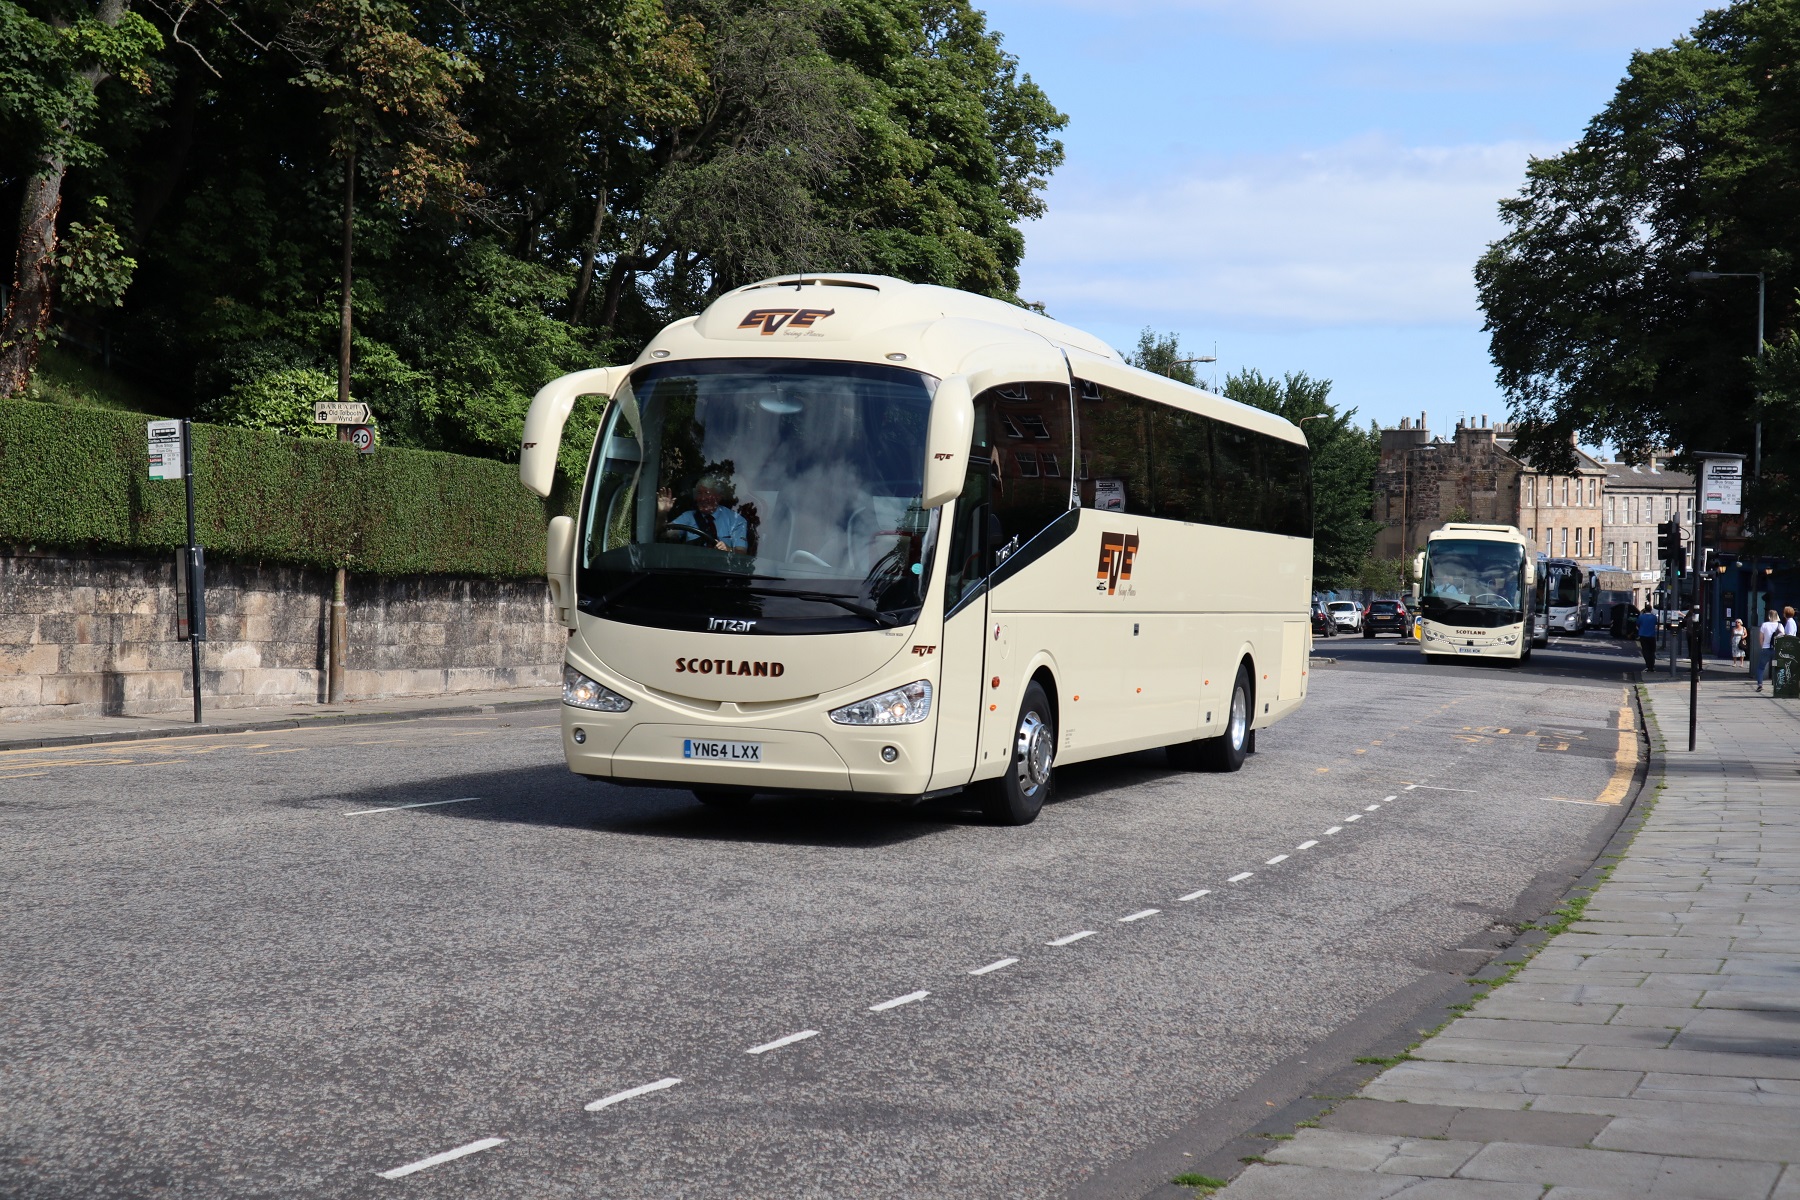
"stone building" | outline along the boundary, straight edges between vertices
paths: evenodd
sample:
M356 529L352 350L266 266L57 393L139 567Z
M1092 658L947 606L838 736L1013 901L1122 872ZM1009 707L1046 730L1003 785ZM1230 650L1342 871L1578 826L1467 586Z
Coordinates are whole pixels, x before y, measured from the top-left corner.
M1380 458L1374 482L1373 518L1382 523L1374 551L1379 558L1405 558L1422 549L1429 534L1451 520L1516 525L1537 550L1550 556L1598 563L1607 467L1577 447L1577 471L1570 476L1537 473L1513 454L1513 428L1505 424L1489 424L1488 417L1459 422L1450 440L1432 436L1422 413L1417 426L1403 417L1399 428L1381 430Z
M1603 513L1603 562L1632 573L1634 602L1642 606L1661 580L1662 566L1657 557L1657 525L1673 518L1681 523L1684 543L1692 550L1695 506L1694 477L1662 468L1658 453L1652 453L1644 464L1607 463L1606 501Z

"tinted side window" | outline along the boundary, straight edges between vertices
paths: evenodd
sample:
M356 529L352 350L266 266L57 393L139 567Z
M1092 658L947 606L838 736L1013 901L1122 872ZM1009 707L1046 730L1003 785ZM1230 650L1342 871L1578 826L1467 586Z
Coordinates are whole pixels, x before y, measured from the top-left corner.
M992 463L992 509L999 524L1000 543L1023 545L1069 509L1073 468L1070 419L1070 389L1066 383L1006 384L983 393Z
M1212 461L1213 422L1206 417L1161 405L1152 405L1151 472L1155 516L1196 523L1214 523L1214 477Z
M1300 537L1312 537L1312 485L1308 447L1084 381L1077 381L1081 506Z
M1154 515L1150 463L1151 448L1150 411L1155 406L1133 395L1084 381L1078 381L1076 403L1079 424L1079 448L1082 462L1079 477L1080 506L1149 516Z
M949 609L980 584L990 571L993 476L993 462L989 422L990 392L975 398L975 421L965 485L954 507L954 525L950 531L948 569L946 575L945 608Z

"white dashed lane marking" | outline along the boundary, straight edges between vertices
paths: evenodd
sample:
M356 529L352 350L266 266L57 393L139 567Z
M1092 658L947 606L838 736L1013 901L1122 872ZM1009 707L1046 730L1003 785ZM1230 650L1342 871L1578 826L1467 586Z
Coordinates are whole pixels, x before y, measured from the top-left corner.
M1178 897L1179 901L1185 902L1194 900L1210 894L1210 889L1201 889L1194 892Z
M1367 806L1366 805L1365 812L1373 812L1379 810L1382 805L1378 803Z
M1161 910L1153 908L1150 908L1122 917L1118 919L1120 923L1125 923L1134 922L1158 914Z
M973 969L967 973L973 976L982 975L999 970L1019 962L1019 958L1005 958L979 968Z
M398 1179L422 1170L504 1144L506 1139L492 1137L478 1140L388 1171L378 1172L379 1178Z
M760 1055L818 1035L818 1030L806 1030L779 1038L771 1042L750 1048L745 1052L754 1055Z
M1342 830L1342 826L1333 826L1325 831L1327 836L1334 835Z
M868 1011L875 1012L884 1011L922 1000L930 995L930 991L920 990L870 1006Z
M1054 947L1064 946L1087 937L1093 936L1095 931L1081 931L1046 943L1046 945Z
M584 1109L589 1112L598 1111L627 1100L675 1086L682 1082L681 1078L670 1077L619 1092L588 1103Z
M1274 856L1270 859L1265 861L1265 865L1276 865L1287 860L1289 856L1286 854L1282 854Z
M1344 819L1347 822L1354 822L1362 819L1362 814L1355 814L1349 816Z
M347 816L366 815L395 811L476 801L481 797L469 797L456 799L406 804L395 806L355 811L343 814Z
M1253 877L1254 872L1245 871L1231 877L1226 881L1229 883L1238 883Z
M1319 844L1317 840L1309 840L1296 847L1296 850L1304 850L1312 848Z

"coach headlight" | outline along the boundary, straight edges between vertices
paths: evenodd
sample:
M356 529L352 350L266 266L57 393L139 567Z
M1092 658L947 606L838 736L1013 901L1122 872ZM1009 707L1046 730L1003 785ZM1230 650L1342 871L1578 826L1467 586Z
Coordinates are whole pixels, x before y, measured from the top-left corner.
M918 681L831 711L829 717L835 723L859 726L875 726L919 723L926 719L930 711L932 688L928 681Z
M632 702L627 698L611 690L572 667L565 665L563 675L563 702L567 705L600 712L621 713L631 709Z

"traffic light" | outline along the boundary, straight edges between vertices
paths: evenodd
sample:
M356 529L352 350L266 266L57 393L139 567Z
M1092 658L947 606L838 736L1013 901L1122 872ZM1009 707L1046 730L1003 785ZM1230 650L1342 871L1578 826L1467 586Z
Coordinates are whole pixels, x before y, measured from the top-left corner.
M1686 551L1678 541L1672 552L1671 564L1674 577L1679 579L1684 577L1686 565Z
M1671 561L1680 542L1679 525L1673 521L1659 523L1657 527L1657 556L1660 561Z

